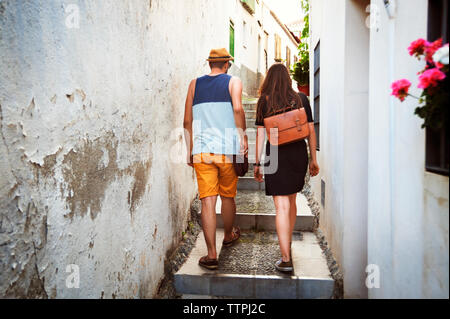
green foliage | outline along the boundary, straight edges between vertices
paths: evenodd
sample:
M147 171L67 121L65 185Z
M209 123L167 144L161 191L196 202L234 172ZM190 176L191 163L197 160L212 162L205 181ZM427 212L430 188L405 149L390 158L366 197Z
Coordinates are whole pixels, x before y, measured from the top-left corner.
M448 128L448 120L449 114L448 110L449 94L448 90L449 82L448 65L442 70L447 75L443 82L442 80L437 87L431 87L423 90L422 94L419 101L423 105L416 108L414 113L425 120L421 127L423 128L427 127L436 130L443 128Z
M294 64L291 70L291 73L294 80L300 85L308 85L309 83L309 59L307 60L301 60Z
M309 84L309 47L308 43L309 35L309 0L301 0L301 6L305 14L304 19L305 24L303 29L301 35L300 43L298 49L298 53L299 61L294 64L290 70L294 80L300 85L305 85Z

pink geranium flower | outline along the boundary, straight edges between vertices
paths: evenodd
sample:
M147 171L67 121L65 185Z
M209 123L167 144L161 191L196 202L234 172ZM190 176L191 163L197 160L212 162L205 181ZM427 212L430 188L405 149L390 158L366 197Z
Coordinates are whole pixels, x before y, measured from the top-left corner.
M438 50L442 47L442 39L439 39L435 41L431 43L430 43L426 46L425 51L426 61L430 63L434 64L433 56L436 52Z
M420 39L413 41L408 48L409 54L412 56L418 57L424 54L427 48L430 44L429 42L424 39L420 38Z
M436 87L438 84L438 82L444 80L446 77L445 73L444 73L440 70L437 68L433 68L425 71L419 76L419 82L418 87L424 89L426 89L430 87Z
M411 85L410 81L406 79L400 79L402 80L395 81L391 86L392 91L391 95L395 96L401 100L403 102L408 95L408 91Z

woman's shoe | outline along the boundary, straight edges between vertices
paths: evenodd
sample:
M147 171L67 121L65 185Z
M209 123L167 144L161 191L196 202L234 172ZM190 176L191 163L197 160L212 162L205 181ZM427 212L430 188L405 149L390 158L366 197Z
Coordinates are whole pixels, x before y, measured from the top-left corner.
M278 271L283 272L291 272L293 271L293 267L292 260L285 262L281 259L280 260L276 262L275 266Z

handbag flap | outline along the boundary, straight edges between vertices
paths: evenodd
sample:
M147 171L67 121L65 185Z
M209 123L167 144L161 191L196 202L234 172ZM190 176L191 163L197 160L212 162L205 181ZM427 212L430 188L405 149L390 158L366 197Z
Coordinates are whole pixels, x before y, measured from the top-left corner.
M299 109L295 109L281 114L271 116L264 119L264 125L268 130L271 128L278 128L279 131L282 131L296 127L299 125L303 125L307 123L307 116L303 107Z

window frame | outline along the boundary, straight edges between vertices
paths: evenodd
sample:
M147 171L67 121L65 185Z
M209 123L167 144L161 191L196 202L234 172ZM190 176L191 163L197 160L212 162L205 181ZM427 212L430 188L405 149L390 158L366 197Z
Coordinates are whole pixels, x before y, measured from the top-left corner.
M435 130L426 126L425 131L425 171L445 176L449 176L449 132L443 128L439 130ZM428 0L428 7L427 36L429 42L442 38L444 43L448 43L448 0Z
M291 51L289 47L290 46L286 46L286 66L289 70L290 69L291 63Z
M314 125L316 136L316 150L320 152L320 38L314 49L314 67L313 72L314 84L313 89L314 89L313 93L314 121Z
M274 36L275 54L274 58L275 62L282 62L281 51L281 37L277 34L275 32Z
M230 55L234 57L235 57L235 30L233 21L230 18L229 31L229 45Z

